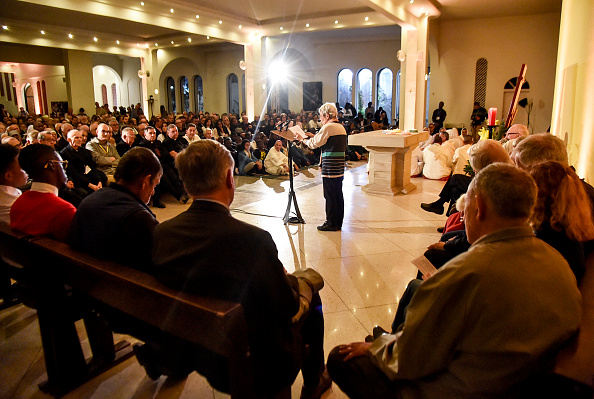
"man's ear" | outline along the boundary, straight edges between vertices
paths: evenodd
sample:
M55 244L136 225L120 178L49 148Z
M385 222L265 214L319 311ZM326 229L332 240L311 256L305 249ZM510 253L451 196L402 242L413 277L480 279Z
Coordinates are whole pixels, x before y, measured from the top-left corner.
M147 188L151 183L152 177L151 175L146 175L142 180L142 188L143 190Z
M233 172L233 168L229 168L227 172L226 181L226 187L230 189L234 187L234 181Z
M487 212L488 205L486 200L484 197L480 195L476 195L477 211L477 219L480 221L486 220Z

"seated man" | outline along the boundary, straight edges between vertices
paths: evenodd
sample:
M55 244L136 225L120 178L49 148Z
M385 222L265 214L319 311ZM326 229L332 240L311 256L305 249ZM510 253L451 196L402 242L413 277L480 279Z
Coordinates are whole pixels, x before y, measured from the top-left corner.
M269 151L264 161L264 165L266 172L272 175L287 175L289 172L288 162L288 158L285 154L281 140L277 140L274 145ZM298 170L298 168L295 164L295 170Z
M276 246L269 232L232 218L229 209L234 197L235 186L233 173L234 163L228 150L213 140L203 140L192 144L177 156L176 162L182 181L194 201L188 210L155 227L153 243L153 260L156 276L166 284L188 293L241 303L245 312L257 397L270 397L292 383L301 367L304 381L301 398L318 398L330 387L331 381L324 371L323 348L323 318L319 296L313 296L308 312L299 317L301 287L297 288L302 280L286 273L278 257ZM193 359L194 367L209 380L216 389L228 392L222 373L213 371L215 367L207 357ZM304 344L310 346L303 359Z
M145 148L133 148L121 158L114 176L115 182L85 198L80 204L72 222L72 227L69 241L73 247L100 257L116 261L145 271L151 264L151 253L152 231L158 223L154 215L147 206L155 187L160 181L162 170L159 160L151 151Z
M107 178L105 174L96 169L96 165L90 151L82 146L83 138L81 131L77 130L70 130L68 133L68 139L69 145L60 151L60 155L68 162L66 169L68 179L76 190L83 190L82 195L83 197L103 187L107 182Z
M121 136L121 141L116 144L116 149L121 158L124 154L128 151L135 145L136 137L136 133L133 127L126 127L122 129Z
M451 172L451 168L448 166L446 157L440 156L442 153L441 143L442 145L442 139L440 135L435 135L433 139L433 143L423 150L423 160L424 164L423 171L423 175L428 179L438 180L447 178Z
M513 124L507 131L505 137L501 141L502 145L510 156L517 142L519 137L528 137L530 133L528 129L525 125L521 124Z
M8 144L0 144L0 222L10 224L10 210L12 205L21 194L21 191L17 188L26 184L27 180L27 174L21 168L18 159L19 149Z
M527 173L511 165L496 163L481 170L472 181L466 198L465 221L470 249L449 262L419 287L409 307L403 329L399 333L382 335L372 343L355 343L334 348L328 359L328 369L335 382L351 397L363 398L406 397L443 398L500 397L530 397L535 377L549 370L556 354L564 343L576 333L581 321L580 295L574 275L563 257L551 247L537 238L527 223L534 207L537 193L536 184Z
M112 128L104 123L100 123L97 128L97 136L92 139L87 143L86 147L91 153L93 159L97 165L97 169L104 173L108 176L108 179L113 179L113 175L119 161L120 156L116 149L115 145L111 143L112 135Z
M439 199L432 203L421 203L421 208L426 211L435 213L440 215L444 213L444 204L450 201L450 211L460 195L466 192L471 181L472 177L464 172L464 166L469 162L475 174L489 164L497 162L512 163L507 152L499 142L491 139L486 140L482 140L471 146L468 144L463 147L459 148L458 157L454 171L450 179L447 181L439 195ZM464 153L460 154L463 148L468 148L466 155L468 156L464 158ZM465 136L465 140L471 140L471 136Z
M51 147L41 144L33 144L26 147L20 152L19 161L21 166L33 181L31 189L20 196L13 204L10 213L10 225L14 229L33 236L46 236L62 241L66 241L76 208L68 202L58 197L58 191L66 185L67 179L64 166L67 162L62 160L58 153Z

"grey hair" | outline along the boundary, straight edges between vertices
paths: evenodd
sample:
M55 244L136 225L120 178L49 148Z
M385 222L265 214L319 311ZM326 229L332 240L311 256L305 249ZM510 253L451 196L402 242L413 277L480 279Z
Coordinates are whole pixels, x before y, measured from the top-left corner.
M480 196L491 204L495 212L500 218L509 219L528 219L531 215L536 202L537 188L535 181L527 172L512 165L503 163L493 163L482 169L472 180L467 193L467 197Z
M318 111L320 115L320 116L325 115L331 118L331 119L336 118L338 113L335 104L328 102L327 102L320 107Z
M121 134L122 136L125 132L132 131L136 136L136 132L137 133L135 129L131 127L124 127L126 128L122 129Z
M568 158L565 143L557 137L548 133L541 133L527 137L517 144L513 152L513 157L520 168L527 169L536 164L547 161L556 161L568 166Z
M175 158L175 163L182 181L187 192L193 196L208 194L213 192L224 184L229 169L233 170L234 166L234 161L229 150L217 141L211 140L201 140L191 144Z
M482 140L471 146L468 152L470 165L475 172L479 172L480 170L493 163L498 162L511 164L512 163L508 153L498 141L490 139Z

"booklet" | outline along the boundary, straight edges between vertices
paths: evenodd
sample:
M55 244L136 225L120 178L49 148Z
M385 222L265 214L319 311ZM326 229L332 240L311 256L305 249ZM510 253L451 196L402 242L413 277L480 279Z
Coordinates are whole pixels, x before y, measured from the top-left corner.
M299 125L294 125L296 126L289 127L288 130L295 134L298 140L303 140L307 138L306 134L305 133Z
M422 274L426 276L430 276L436 273L438 271L437 270L427 258L423 255L418 258L412 260L411 263L417 267Z

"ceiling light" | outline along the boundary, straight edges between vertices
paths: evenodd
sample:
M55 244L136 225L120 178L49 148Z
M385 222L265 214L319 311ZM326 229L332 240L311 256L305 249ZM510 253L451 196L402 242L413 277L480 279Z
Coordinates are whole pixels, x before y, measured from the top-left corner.
M118 44L119 46L120 42L119 40L118 40L116 40L116 44Z
M4 25L1 27L5 30L8 30L8 26Z
M242 29L242 25L239 25L239 29Z
M410 4L413 4L414 2L414 0L410 0Z
M154 92L157 96L159 93L158 89L155 89Z
M155 43L155 47L158 47L158 43Z
M174 9L172 7L170 10L171 13L174 13Z
M282 31L284 29L281 25L280 30Z
M367 17L365 17L365 21L368 21L370 19Z
M222 24L222 20L219 20L218 23L221 24Z
M149 46L147 42L145 45L145 48L148 48Z
M143 2L141 2L140 5L143 6L146 4Z
M174 41L171 41L172 46L174 43Z
M334 23L337 24L338 24L338 20L335 20Z
M137 42L137 46L140 46L139 42L138 44Z
M99 38L95 37L92 39L96 42L99 40L97 39Z
M199 17L200 19L199 15L194 16L198 19Z
M73 39L73 35L72 34L68 34L68 37L71 39Z
M189 41L187 42L192 42L192 39L190 38L186 39Z
M43 35L45 35L45 31L43 30L42 30L39 32Z
M309 22L308 24L307 22L305 26L308 28L310 26Z

